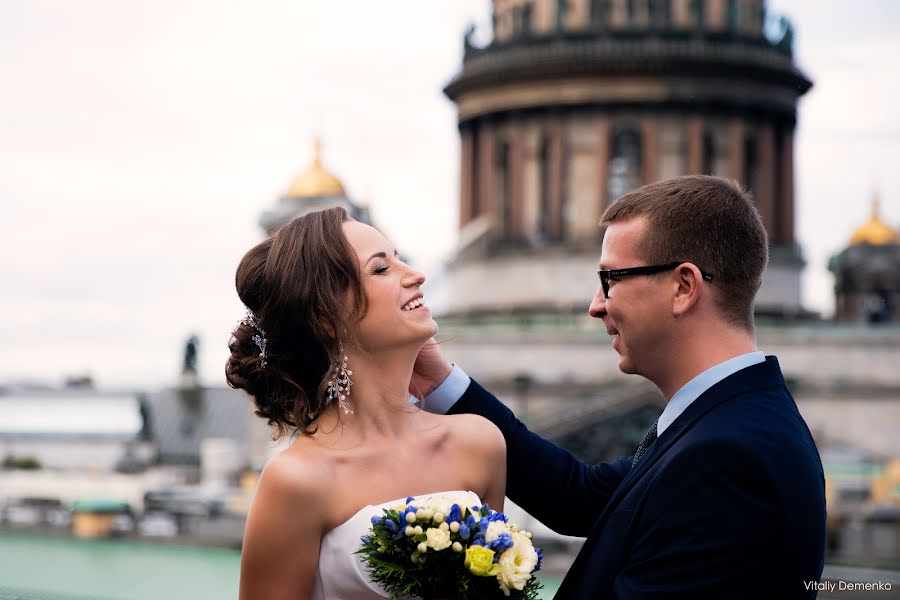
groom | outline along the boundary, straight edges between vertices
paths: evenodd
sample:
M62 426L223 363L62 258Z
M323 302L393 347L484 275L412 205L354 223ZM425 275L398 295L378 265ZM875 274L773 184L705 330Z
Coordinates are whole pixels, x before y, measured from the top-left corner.
M777 359L756 350L752 307L767 261L767 237L752 198L734 183L708 176L685 176L645 186L620 198L607 209L600 224L604 230L599 275L601 284L588 312L604 322L623 372L643 376L658 386L668 404L632 456L596 465L582 463L565 450L527 430L501 402L441 356L434 345L425 346L417 362L414 384L428 392L425 406L434 412L475 413L494 421L505 437L508 450L508 497L556 531L588 538L557 593L557 599L628 598L815 598L814 583L822 574L825 539L825 502L822 464L812 437L784 382Z

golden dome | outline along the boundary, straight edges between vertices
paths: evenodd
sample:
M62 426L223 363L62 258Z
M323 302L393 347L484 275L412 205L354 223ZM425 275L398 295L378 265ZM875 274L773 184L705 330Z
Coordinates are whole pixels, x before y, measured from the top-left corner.
M345 190L339 179L324 168L321 162L321 144L319 140L314 141L314 156L312 164L292 182L286 194L287 197L341 197L346 196Z
M887 245L900 243L900 237L896 231L879 218L879 202L876 195L872 201L872 214L870 220L855 231L852 236L850 242L851 246L867 244L876 245Z

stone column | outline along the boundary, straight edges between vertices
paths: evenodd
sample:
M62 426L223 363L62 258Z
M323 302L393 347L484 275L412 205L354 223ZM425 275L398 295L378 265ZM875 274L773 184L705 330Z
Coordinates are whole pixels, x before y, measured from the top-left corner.
M693 115L688 118L686 123L687 135L687 174L703 174L703 123L700 115Z
M727 27L726 0L705 0L706 13L705 30L722 31Z
M549 166L548 170L549 174L548 194L549 198L549 232L550 238L556 240L561 239L563 233L562 202L563 181L564 139L562 122L559 117L551 117L548 128L549 144L548 158Z
M759 128L758 141L759 173L757 187L754 191L759 210L765 227L770 239L774 240L776 233L773 228L775 211L775 178L776 174L775 161L775 143L773 127L770 123L765 123Z
M568 30L582 30L588 27L589 23L589 0L569 0L568 6L568 10L565 17L565 25Z
M610 125L609 118L604 115L600 115L595 118L595 132L596 144L595 148L597 183L598 197L596 202L597 212L594 222L599 222L600 217L610 202L608 187L608 176L610 143Z
M516 239L523 237L524 233L524 191L525 173L524 169L525 153L524 124L520 119L516 119L508 126L508 163L507 167L509 171L508 179L510 186L508 194L510 222L504 225L509 237Z
M488 215L496 222L495 177L495 154L496 136L493 123L483 122L479 129L478 142L477 187L478 197L477 202L478 212L477 216Z
M656 181L658 176L658 127L656 117L648 116L641 119L642 176L642 180L645 185Z
M475 217L474 212L475 191L473 187L473 172L474 134L471 127L465 126L460 128L461 144L460 181L459 225L460 229Z
M727 141L728 165L728 177L739 182L744 186L749 186L749 182L743 180L744 176L744 126L743 121L736 117L729 120L728 124Z
M779 213L777 237L781 243L791 245L794 241L794 185L793 142L794 131L793 127L783 127L780 143L781 147L780 156L781 160L780 171L781 180L780 184L779 205L777 209Z
M681 30L686 30L694 28L696 26L691 8L691 4L692 0L672 0L671 5L671 10L672 22L675 27Z

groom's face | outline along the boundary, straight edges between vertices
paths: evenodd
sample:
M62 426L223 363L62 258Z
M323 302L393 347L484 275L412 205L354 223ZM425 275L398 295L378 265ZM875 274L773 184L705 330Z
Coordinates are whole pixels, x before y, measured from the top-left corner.
M672 316L671 303L667 302L670 278L665 274L652 275L638 275L609 279L608 299L600 286L589 310L591 316L602 319L608 333L613 336L612 346L620 356L619 369L626 373L642 375L652 380L657 371L666 364L665 350L670 333ZM629 220L610 224L604 236L600 264L600 269L624 269L649 265L648 261L637 254L636 246L646 228L645 217L637 217Z

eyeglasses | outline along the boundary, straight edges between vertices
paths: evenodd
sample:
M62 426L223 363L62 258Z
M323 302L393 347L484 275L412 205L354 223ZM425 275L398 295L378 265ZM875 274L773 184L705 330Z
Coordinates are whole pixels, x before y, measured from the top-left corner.
M681 262L674 262L663 265L644 266L621 269L603 270L598 270L598 274L605 297L609 299L609 280L628 276L641 275L649 275L672 270L685 263ZM701 270L701 274L704 280L708 281L712 281L713 275L705 272Z

